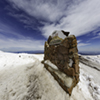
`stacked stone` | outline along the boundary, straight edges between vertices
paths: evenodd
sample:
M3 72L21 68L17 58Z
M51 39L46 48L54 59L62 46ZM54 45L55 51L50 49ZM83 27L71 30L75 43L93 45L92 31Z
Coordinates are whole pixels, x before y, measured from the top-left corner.
M76 37L73 35L69 35L71 36L66 37L64 40L58 37L57 36L53 38L49 37L47 42L45 42L45 47L44 56L44 60L49 60L58 67L60 71L64 72L67 76L73 77L74 82L72 86L69 88L67 88L67 92L71 93L74 86L76 86L76 85L79 81L79 59L78 55L77 42Z

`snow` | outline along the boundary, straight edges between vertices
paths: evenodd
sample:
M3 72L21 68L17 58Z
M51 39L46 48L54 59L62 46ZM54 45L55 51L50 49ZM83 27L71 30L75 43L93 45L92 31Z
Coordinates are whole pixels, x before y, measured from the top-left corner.
M56 36L58 36L63 39L67 38L66 37L66 35L64 35L62 31L57 30L53 32L51 36L52 36L52 38Z
M34 54L32 55L40 61L42 61L44 58L43 59L44 55L42 54Z
M90 69L90 70L87 69L87 72L84 72L83 68L86 68L86 66L83 65L83 64L80 64L81 65L81 73L82 75L80 77L81 78L81 81L85 82L86 85L88 88L87 88L88 90L87 91L89 91L92 96L94 100L100 100L100 85L98 84L99 82L98 80L100 78L96 77L96 75L94 74L90 74L89 71L92 71L92 73L93 73L93 70ZM95 78L97 81L94 80ZM87 73L88 72L88 74ZM100 73L98 75L100 74ZM98 82L98 83L97 82ZM86 90L86 89L85 90Z
M81 55L85 58L86 58L91 61L96 63L100 64L100 55L87 55L89 56L85 55Z
M42 65L41 60L43 60L44 55L42 54L21 54L7 53L0 51L0 100L100 100L100 77L99 79L100 72L95 69L92 68L81 63L80 64L80 81L74 89L73 88L72 95L70 96L61 88L57 82L49 72L45 69L43 63ZM96 56L99 58L100 58L100 56ZM55 68L54 65L53 68ZM98 61L100 62L99 59ZM93 57L92 58L93 60Z
M73 61L71 58L69 61L69 67L72 67Z
M58 70L57 66L52 63L48 60L47 59L44 63L48 65L50 66L48 66L50 71L53 72L58 76L59 76L60 79L63 80L64 84L68 87L71 87L73 82L73 78L69 77L65 74L62 72Z
M50 60L46 60L44 63L49 65L50 66L54 69L58 70L57 66L50 62Z

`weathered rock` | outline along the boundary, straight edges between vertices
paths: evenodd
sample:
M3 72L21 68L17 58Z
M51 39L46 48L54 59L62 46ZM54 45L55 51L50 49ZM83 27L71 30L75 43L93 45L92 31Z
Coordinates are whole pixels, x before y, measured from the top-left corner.
M69 48L69 45L68 38L65 38L61 43L61 45L67 48Z
M69 51L70 54L73 54L78 52L78 50L75 46L74 48L70 48Z
M72 77L76 75L75 74L74 68L68 68L63 70L66 75L67 73L67 75Z
M62 46L58 46L56 50L60 53L63 54L68 55L68 49L66 47Z
M72 90L77 84L79 81L79 59L77 45L77 41L75 36L73 35L67 36L69 35L69 32L66 32L62 31L63 33L61 34L65 34L67 37L66 36L63 40L61 37L58 37L63 35L58 34L56 30L51 37L50 35L47 41L48 42L45 42L44 60L50 60L52 63L58 67L59 71L61 71L61 72L66 74L67 76L72 78L73 76L74 80L71 86L69 87L65 86L65 83L63 83L62 78L61 80L59 75L56 75L55 71L51 72L53 73L50 72L55 78L61 86L67 93L71 94ZM44 65L44 67L47 67L47 65Z
M77 73L78 75L79 71L79 65L77 64L73 64L73 66L71 66L75 69L75 73Z
M52 39L52 37L50 35L47 42L48 42L48 45Z
M58 37L59 36L54 36L56 37L53 37L49 44L49 45L53 45L60 44L61 43L63 39Z
M69 41L70 40L73 40L77 38L73 35L72 35L68 36Z
M64 35L68 36L69 34L69 32L64 32L66 31L61 30L64 34Z

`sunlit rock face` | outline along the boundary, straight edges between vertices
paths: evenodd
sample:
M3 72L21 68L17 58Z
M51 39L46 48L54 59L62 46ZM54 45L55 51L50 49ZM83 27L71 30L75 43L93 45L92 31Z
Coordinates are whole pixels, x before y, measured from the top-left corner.
M79 61L77 45L77 41L75 36L73 35L68 36L69 34L69 32L64 32L63 30L61 31L54 31L51 36L50 35L48 39L45 43L44 60L44 61L48 60L52 63L57 66L58 70L58 71L51 68L49 67L53 67L49 65L45 63L44 64L45 68L49 71L58 82L63 89L68 93L71 95L72 89L76 86L79 81ZM64 77L63 79L61 76L62 74ZM70 86L69 84L70 82ZM68 81L65 81L66 80Z

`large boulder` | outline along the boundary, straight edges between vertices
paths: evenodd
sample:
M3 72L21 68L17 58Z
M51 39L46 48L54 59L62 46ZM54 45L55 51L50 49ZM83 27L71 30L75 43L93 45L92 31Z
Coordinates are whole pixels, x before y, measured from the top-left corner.
M59 71L60 71L68 76L68 77L65 78L71 77L73 81L72 82L73 85L69 86L71 87L67 87L67 84L66 86L66 90L65 87L63 87L65 84L66 83L60 83L62 82L62 78L61 80L60 75L52 74L54 77L58 77L59 79L56 78L56 79L64 90L71 95L72 89L76 86L79 81L79 59L78 55L77 42L76 37L73 35L69 35L69 32L59 31L54 31L51 36L50 35L47 41L48 42L45 42L44 60L44 61L48 60L52 63L58 67ZM49 65L45 64L44 65L44 66L47 70L50 66L50 64L48 68L46 67ZM48 72L49 70L51 74L51 72L49 69ZM54 70L53 72L55 72Z

